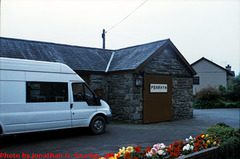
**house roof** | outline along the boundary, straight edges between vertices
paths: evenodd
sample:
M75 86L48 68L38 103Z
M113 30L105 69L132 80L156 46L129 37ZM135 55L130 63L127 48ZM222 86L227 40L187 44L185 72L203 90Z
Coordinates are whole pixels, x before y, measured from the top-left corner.
M235 76L235 75L234 71L230 71L225 68L224 68L221 66L211 61L204 57L201 58L190 65L193 66L202 61L203 61L203 60L208 62L223 70L227 72L229 75L234 76Z
M5 57L46 61L58 62L66 64L74 70L87 71L100 72L104 72L108 69L108 72L123 71L136 70L143 66L145 62L151 59L159 50L164 48L166 45L170 44L176 51L180 58L190 70L193 74L197 74L181 54L175 47L172 42L168 39L163 40L140 45L130 47L116 50L101 49L68 45L51 43L9 38L0 37L0 57Z
M33 41L16 39L8 38L0 38L0 56L5 57L25 59L44 61L58 62L66 64L74 70L78 70L89 71L93 70L96 71L101 71L105 70L108 60L111 55L111 50L106 50L93 48L73 46L60 44Z
M134 70L138 68L141 64L151 57L152 53L153 54L160 48L169 40L167 39L165 40L163 40L155 42L130 47L121 49L114 51L115 53L113 59L111 63L111 70L117 71L126 70Z

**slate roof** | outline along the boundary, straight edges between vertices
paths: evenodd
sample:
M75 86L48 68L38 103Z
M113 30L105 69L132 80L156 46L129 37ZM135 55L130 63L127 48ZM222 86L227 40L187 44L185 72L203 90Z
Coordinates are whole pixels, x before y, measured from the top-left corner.
M137 68L144 62L160 48L169 40L167 39L168 40L163 40L146 44L140 45L122 49L116 50L112 61L110 66L110 70L118 71L123 70L134 70Z
M25 59L44 61L58 62L66 64L74 70L91 71L105 71L112 51L108 50L99 49L93 48L66 45L51 43L25 40L6 38L0 38L0 57L5 57Z
M168 39L154 42L121 49L115 50L101 49L68 45L51 43L26 40L8 38L0 37L0 57L5 57L27 59L45 61L58 62L66 64L74 70L85 71L101 72L105 72L108 64L110 63L109 67L108 72L121 71L135 70L155 53L159 49L166 44L170 43L172 42ZM194 71L181 54L179 52L179 55L186 64L191 71L195 74ZM110 60L113 52L115 52L111 62Z

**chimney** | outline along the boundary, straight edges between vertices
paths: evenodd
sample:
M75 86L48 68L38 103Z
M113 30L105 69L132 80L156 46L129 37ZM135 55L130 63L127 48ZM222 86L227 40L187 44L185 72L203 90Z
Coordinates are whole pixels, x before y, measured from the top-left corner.
M102 37L103 39L103 49L105 49L105 29L103 29Z
M231 66L228 64L225 68L229 71L231 71Z

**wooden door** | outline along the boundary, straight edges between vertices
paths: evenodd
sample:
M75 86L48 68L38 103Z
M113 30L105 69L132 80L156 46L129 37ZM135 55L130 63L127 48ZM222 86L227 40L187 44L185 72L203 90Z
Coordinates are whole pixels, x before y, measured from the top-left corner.
M172 118L172 80L171 76L159 75L153 75L145 74L144 77L144 90L143 94L144 98L143 107L143 122L146 123L150 123L164 121L171 120Z

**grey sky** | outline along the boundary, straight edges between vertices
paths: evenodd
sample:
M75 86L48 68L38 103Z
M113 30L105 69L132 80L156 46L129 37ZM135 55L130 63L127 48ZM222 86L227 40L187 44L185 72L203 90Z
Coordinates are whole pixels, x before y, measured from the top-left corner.
M232 69L238 75L240 67L240 0L149 0L124 21L106 34L106 49L116 49L146 43L163 39L170 38L190 64L203 56L222 66L228 64L232 65ZM2 0L1 5L1 37L17 38L66 44L100 48L102 45L101 33L103 28L107 30L118 23L143 2L145 0Z

